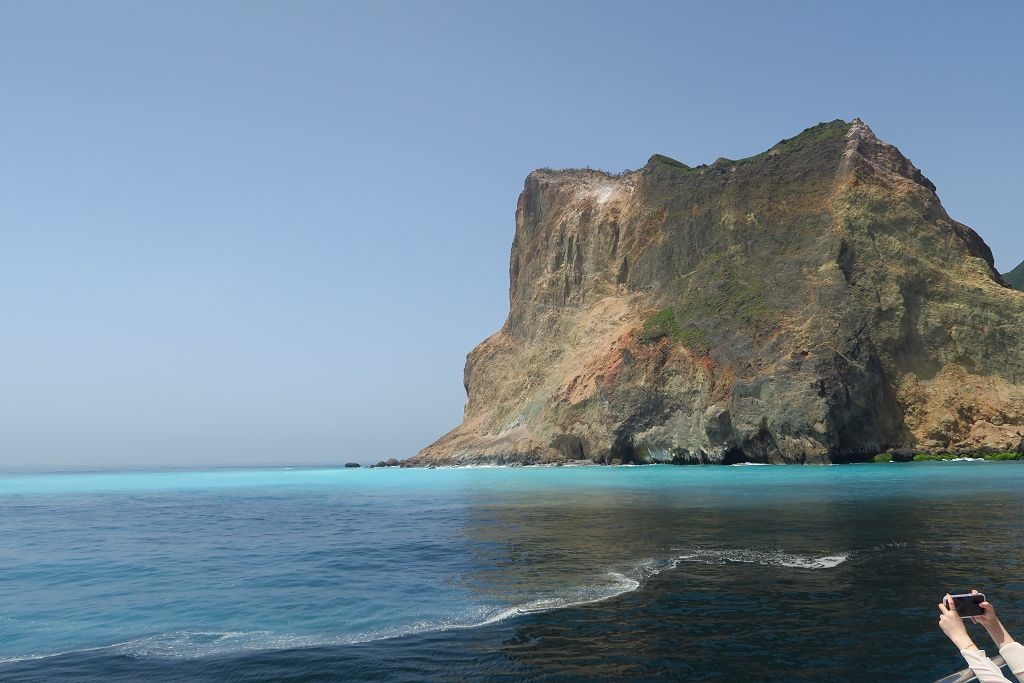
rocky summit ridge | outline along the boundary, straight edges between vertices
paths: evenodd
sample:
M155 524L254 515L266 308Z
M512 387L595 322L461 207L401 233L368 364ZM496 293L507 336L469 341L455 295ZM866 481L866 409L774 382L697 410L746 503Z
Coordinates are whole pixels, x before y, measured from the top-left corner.
M1010 289L994 268L991 250L974 230L948 217L928 179L893 146L880 140L858 119L818 124L756 156L693 167L657 154L640 170L614 175L592 170L537 170L528 176L518 201L510 263L510 309L504 326L469 353L463 378L468 397L463 422L406 463L412 465L496 463L551 463L580 460L608 463L856 462L893 448L937 452L1020 450L1024 429L1024 293Z

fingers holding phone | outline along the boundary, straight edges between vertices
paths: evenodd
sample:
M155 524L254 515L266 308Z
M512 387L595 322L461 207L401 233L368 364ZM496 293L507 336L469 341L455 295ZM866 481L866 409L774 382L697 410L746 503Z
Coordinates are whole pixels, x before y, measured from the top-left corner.
M957 604L953 595L947 594L938 606L940 612L939 625L941 629L950 640L961 650L975 647L967 632L966 627L957 609Z
M985 598L984 594L976 590L978 589L972 589L971 594L981 596L982 601L978 604L983 614L972 616L972 621L986 626L986 627L993 626L998 622L994 607Z
M984 616L985 612L981 604L985 602L985 595L975 590L971 593L948 595L946 597L951 600L955 610L961 618L972 618Z

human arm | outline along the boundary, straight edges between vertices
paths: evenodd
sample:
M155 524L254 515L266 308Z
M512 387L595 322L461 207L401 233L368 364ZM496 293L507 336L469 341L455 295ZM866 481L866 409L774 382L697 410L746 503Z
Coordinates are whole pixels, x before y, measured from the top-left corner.
M999 648L999 652L1003 657L1007 665L1018 680L1024 683L1024 645L1014 641L1010 641Z
M997 647L1001 648L1005 645L1013 642L1013 639L999 620L993 605L986 600L979 604L983 611L982 615L971 617L972 621L983 625ZM978 594L977 590L973 589L971 594Z
M979 683L1012 683L1003 674L1000 668L987 656L983 650L975 648L971 649L963 649L960 651L968 665L975 674Z
M1014 641L997 616L994 606L986 600L980 604L984 614L972 617L972 621L983 625L1002 655L1007 665L1018 680L1024 682L1024 646ZM972 590L972 593L977 593L977 590Z
M958 649L976 675L979 683L1011 683L1002 674L999 668L985 655L984 651L978 649L968 634L964 623L957 611L951 596L947 594L938 606L940 613L939 626L950 640Z

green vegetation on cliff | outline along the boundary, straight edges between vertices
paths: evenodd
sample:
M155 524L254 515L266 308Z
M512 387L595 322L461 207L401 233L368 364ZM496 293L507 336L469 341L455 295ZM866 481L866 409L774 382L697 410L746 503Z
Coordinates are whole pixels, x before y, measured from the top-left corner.
M781 141L768 150L747 158L738 161L742 162L759 161L770 155L787 154L802 150L805 147L815 145L823 142L832 143L841 143L850 129L850 124L842 120L832 120L834 121L820 123L803 131L798 135Z
M951 461L960 458L968 457L973 458L981 458L987 461L1001 461L1024 460L1024 454L1013 452L998 452L982 454L920 453L915 454L908 459L906 457L896 460L892 454L885 453L874 456L871 461L877 463L900 462L932 462Z
M686 170L690 170L690 167L685 164L667 156L659 154L653 154L647 163L659 163L666 164L673 167Z
M1024 459L1024 454L1020 453L1006 452L987 454L983 456L985 460L993 461L1010 460L1020 460Z
M1002 275L1003 279L1013 288L1019 290L1024 291L1024 261L1011 271Z
M963 455L959 455L944 453L938 454L920 453L913 456L913 462L919 462L948 461L958 458L967 457L980 457L987 461L994 461L1017 460L1024 458L1023 454L1008 452L1002 452L998 453L979 454Z
M706 351L709 346L707 337L703 330L695 326L684 327L679 324L673 308L669 307L661 310L650 317L645 323L641 337L642 341L649 343L665 336L672 341L681 343L692 350L702 352Z
M811 149L816 153L822 148L842 146L851 124L839 119L833 121L820 123L803 131L794 137L781 140L769 149L754 155L734 160L721 156L711 165L703 164L693 167L663 154L654 154L649 158L647 166L659 164L686 172L706 173L712 168L761 162L767 158L789 155Z

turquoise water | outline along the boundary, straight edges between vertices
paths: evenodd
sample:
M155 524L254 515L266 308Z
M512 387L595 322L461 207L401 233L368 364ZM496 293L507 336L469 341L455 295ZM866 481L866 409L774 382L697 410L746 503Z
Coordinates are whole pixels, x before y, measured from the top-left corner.
M926 680L962 666L935 626L934 604L946 589L984 588L1004 614L1024 616L1021 552L1023 465L973 462L804 467L639 467L422 469L275 469L0 475L0 680L224 680L278 680L283 669L297 680L467 680L529 677L694 680L759 680L791 680Z

